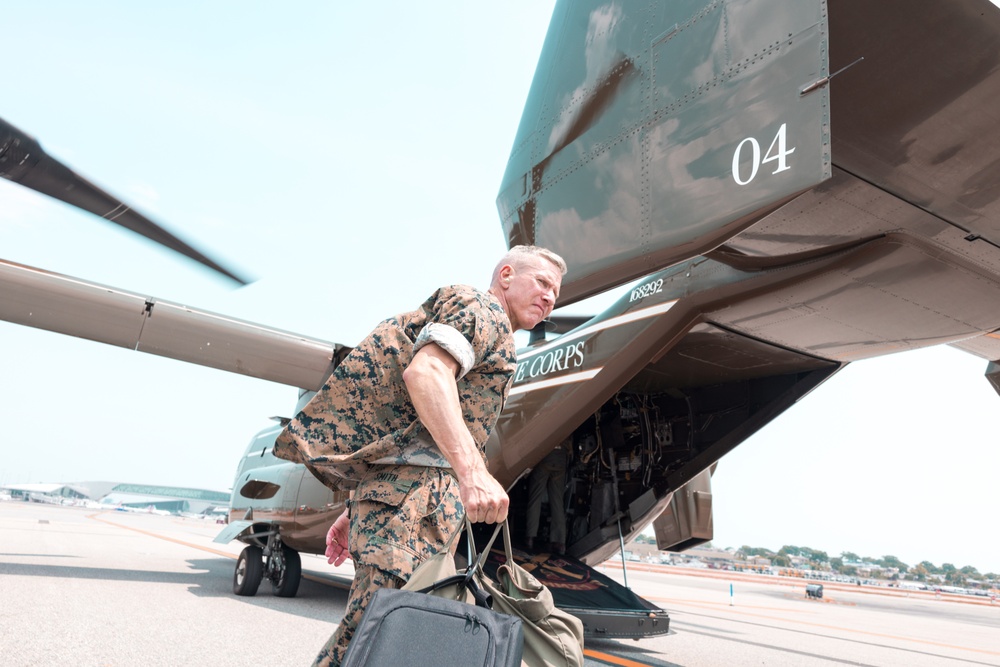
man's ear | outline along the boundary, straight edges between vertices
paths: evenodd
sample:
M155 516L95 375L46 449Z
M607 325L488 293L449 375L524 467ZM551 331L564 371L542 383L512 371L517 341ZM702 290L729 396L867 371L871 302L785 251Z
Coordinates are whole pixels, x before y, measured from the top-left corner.
M514 268L510 265L505 265L501 270L500 275L501 281L501 285L505 288L509 287L510 280L514 273Z

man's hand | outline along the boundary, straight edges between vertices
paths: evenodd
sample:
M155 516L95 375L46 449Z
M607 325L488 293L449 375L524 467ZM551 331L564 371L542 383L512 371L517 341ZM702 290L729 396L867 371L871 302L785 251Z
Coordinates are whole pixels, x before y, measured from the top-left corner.
M501 523L507 518L509 504L509 498L502 486L490 475L483 465L463 479L459 478L460 496L470 522Z
M326 540L327 547L325 553L328 559L328 563L338 567L346 560L350 558L348 546L349 528L349 523L348 512L346 509L336 520L332 525L328 532Z

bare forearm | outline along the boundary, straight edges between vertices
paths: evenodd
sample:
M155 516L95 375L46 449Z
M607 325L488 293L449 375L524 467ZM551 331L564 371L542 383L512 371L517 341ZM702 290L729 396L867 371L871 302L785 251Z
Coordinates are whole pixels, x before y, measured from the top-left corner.
M489 473L476 444L463 419L455 376L459 364L452 357L435 344L422 347L402 375L418 416L455 472L459 485L460 495L468 517L473 522L501 522L506 519L509 502L506 492Z
M412 402L421 422L431 435L441 452L451 465L460 480L479 469L485 469L480 452L463 419L457 388L452 371L446 365L436 361L411 365L403 375Z

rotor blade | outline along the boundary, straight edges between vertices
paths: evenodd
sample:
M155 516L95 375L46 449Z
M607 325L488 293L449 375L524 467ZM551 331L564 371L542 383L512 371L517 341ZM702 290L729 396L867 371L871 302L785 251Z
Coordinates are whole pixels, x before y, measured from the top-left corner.
M37 191L91 213L146 237L155 242L202 264L242 285L248 284L245 280L220 265L113 196L102 190L44 152L36 140L0 118L0 177Z

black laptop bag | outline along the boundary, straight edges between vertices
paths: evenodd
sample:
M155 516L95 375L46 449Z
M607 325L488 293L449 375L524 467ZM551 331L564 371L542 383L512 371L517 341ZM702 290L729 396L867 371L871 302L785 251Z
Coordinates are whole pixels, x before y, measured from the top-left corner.
M517 617L493 611L485 606L489 602L480 590L476 591L477 605L439 597L422 592L382 588L375 592L349 645L342 667L440 667L445 664L460 667L520 667L522 658L523 638L521 620ZM455 579L469 585L469 579L459 574Z

